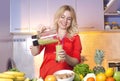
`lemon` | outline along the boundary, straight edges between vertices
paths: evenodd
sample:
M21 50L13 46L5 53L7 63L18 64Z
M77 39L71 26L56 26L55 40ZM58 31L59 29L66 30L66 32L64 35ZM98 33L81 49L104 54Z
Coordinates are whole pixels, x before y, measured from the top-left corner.
M83 79L83 75L81 74L79 75L81 80Z
M112 77L114 73L114 72L113 68L107 68L105 72L106 77Z

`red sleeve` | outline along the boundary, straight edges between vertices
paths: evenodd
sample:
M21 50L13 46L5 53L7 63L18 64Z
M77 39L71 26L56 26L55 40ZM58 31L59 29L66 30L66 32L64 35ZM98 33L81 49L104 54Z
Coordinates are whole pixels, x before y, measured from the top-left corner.
M79 35L76 35L73 43L74 48L73 53L73 57L78 59L80 63L81 59L81 55L82 47L80 37Z
M40 45L39 53L42 51L45 46L46 45Z

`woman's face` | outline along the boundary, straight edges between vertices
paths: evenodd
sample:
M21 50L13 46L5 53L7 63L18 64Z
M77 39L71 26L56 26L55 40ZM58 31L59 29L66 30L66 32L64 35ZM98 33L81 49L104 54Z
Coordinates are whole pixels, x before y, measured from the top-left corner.
M58 24L59 28L66 30L69 26L70 27L72 20L71 14L70 11L65 11L60 17L58 21Z

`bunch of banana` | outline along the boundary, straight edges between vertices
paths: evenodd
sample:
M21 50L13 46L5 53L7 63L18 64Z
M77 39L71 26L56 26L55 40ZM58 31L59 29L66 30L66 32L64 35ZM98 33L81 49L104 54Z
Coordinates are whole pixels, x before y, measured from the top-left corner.
M15 76L15 79L13 80L18 81L24 81L25 79L25 73L24 72L12 71L5 71L7 72L3 72L3 74L6 74Z
M2 73L0 73L0 81L12 81L16 78L15 77L14 75L10 75Z
M25 73L24 72L12 71L6 71L2 73L0 73L0 81L24 81L25 79Z

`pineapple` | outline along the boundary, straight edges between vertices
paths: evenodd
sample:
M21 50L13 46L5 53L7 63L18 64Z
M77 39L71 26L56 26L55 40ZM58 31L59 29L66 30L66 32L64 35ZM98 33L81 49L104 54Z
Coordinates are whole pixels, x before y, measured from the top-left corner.
M104 56L104 52L101 50L97 49L96 52L94 59L96 64L96 65L93 69L94 73L97 74L102 72L103 74L105 72L105 68L101 65L104 59L103 60Z

